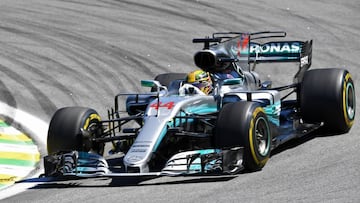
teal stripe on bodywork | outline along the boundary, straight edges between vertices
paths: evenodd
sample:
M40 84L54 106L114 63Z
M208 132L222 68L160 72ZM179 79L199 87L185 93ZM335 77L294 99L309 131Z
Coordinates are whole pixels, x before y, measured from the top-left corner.
M189 169L191 171L201 171L201 158L199 157L197 158L191 162L191 166L190 164ZM203 150L197 150L196 153L197 151L200 155L204 155L214 153L219 153L222 151L218 149L205 149Z
M192 122L195 120L191 118L177 118L177 119L173 119L167 123L167 124L163 129L161 132L160 136L158 138L153 149L153 152L155 152L159 146L161 142L165 136L167 132L167 128L170 127L175 127L179 126L183 123L188 122ZM199 114L203 114L212 113L217 111L217 107L216 106L212 106L206 105L207 107L202 106L190 107L189 107L184 110L188 113ZM179 112L178 117L184 116L187 115L183 112Z
M164 137L165 137L166 133L167 133L168 125L165 125L163 129L160 134L160 135L157 140L154 146L153 151L154 152L156 151ZM168 123L172 122L174 121L171 121Z
M268 120L277 126L280 126L280 118L279 120L281 104L279 100L278 102L274 103L276 104L265 106L267 107L263 107L264 110L266 115L267 115Z
M204 114L213 113L217 111L217 107L215 106L211 106L205 105L208 107L201 106L189 107L184 110L189 113L200 114Z

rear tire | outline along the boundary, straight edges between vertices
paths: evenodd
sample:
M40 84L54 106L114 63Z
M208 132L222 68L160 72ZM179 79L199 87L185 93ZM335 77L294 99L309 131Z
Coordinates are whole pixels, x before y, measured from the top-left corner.
M315 123L324 122L324 125L322 129L325 133L345 133L349 131L353 124L355 117L356 104L355 87L351 76L347 70L341 69L313 69L315 70L310 70L305 73L301 86L300 95L300 107L302 118L305 123Z
M51 154L56 153L60 151L86 151L84 152L92 151L102 155L104 150L104 143L95 143L91 142L91 137L84 136L81 130L82 129L86 130L90 132L90 136L100 136L102 132L101 124L99 123L101 119L97 112L92 109L81 107L65 107L57 110L52 118L49 126L47 142L48 153Z
M271 143L272 137L270 125L262 107L260 107L257 103L251 102L236 102L227 104L223 107L219 113L214 140L216 149L217 148L225 149L239 146L244 147L243 166L249 171L257 171L264 167L269 158L271 150Z

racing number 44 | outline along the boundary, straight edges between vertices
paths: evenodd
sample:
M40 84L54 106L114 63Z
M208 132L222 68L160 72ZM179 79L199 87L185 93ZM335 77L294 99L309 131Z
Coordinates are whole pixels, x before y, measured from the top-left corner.
M172 101L170 102L165 102L167 103L158 102L154 103L149 107L157 109L162 108L172 109L174 106L174 102Z

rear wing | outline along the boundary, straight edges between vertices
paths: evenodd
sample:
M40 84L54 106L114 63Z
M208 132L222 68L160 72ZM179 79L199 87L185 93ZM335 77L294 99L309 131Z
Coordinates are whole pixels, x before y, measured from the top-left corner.
M213 34L212 38L194 39L193 43L204 43L204 49L195 54L194 59L196 65L206 71L213 72L219 71L226 66L225 62L231 62L242 63L241 67L248 66L252 63L252 64L271 62L299 62L299 70L294 77L301 80L304 72L311 67L312 53L312 40L306 41L270 41L267 39L282 38L286 36L286 32L280 31L266 31L264 32L249 33L233 32L222 32Z
M308 41L275 41L269 42L262 44L254 42L250 42L249 47L249 63L262 62L300 62L302 65L311 64L312 46L312 40Z

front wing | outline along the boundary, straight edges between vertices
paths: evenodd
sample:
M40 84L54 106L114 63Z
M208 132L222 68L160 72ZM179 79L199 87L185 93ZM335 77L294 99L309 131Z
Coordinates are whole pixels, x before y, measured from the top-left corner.
M61 177L67 176L88 178L91 177L114 177L151 176L176 176L214 174L234 174L240 172L243 168L242 164L243 150L242 146L228 150L212 149L189 151L176 154L169 159L162 170L158 172L140 173L113 172L105 158L99 155L91 153L78 151L62 152L44 157L45 177Z

